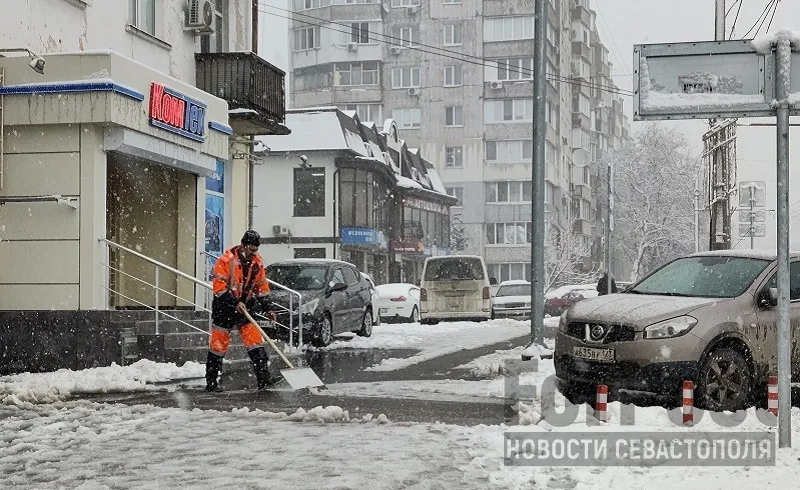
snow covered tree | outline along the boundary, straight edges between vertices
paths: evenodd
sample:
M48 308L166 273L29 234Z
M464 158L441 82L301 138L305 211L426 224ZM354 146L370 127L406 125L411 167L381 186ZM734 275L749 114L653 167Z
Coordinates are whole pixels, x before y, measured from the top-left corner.
M461 217L461 213L454 213L451 218L450 231L450 248L452 252L456 253L467 249L468 245L468 239L465 230L465 226Z
M691 151L685 137L676 129L657 123L648 123L626 145L610 154L604 164L611 164L613 171L612 210L613 222L612 241L613 253L624 258L630 266L630 280L636 280L666 261L694 250L694 188L699 169L700 159L691 155Z
M555 226L551 226L545 238L545 263L546 269L545 292L552 287L570 284L585 284L595 282L599 274L599 270L593 265L592 256L592 245L589 237L570 232L574 225L574 219L570 224L570 230L563 230Z

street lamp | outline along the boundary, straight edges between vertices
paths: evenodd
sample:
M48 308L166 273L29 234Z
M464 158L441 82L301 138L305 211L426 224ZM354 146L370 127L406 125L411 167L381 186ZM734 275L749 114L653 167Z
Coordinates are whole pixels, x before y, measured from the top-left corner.
M41 57L32 52L29 48L25 47L19 48L0 48L0 53L9 52L24 52L28 54L30 58L29 64L30 68L40 74L44 74L45 60Z

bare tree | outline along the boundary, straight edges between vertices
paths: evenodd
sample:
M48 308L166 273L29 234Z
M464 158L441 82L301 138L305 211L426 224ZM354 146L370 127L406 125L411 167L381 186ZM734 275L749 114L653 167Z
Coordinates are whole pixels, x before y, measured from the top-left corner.
M649 123L626 145L610 155L610 160L604 163L611 164L613 171L613 232L612 243L616 253L622 253L630 265L631 275L630 280L636 280L653 268L673 258L693 251L694 185L700 159L691 156L691 151L685 137L678 130L656 123Z
M546 291L554 286L570 284L582 284L595 282L599 274L599 269L593 264L591 240L587 237L571 232L575 223L574 218L569 224L569 229L563 230L554 226L549 229L545 241Z

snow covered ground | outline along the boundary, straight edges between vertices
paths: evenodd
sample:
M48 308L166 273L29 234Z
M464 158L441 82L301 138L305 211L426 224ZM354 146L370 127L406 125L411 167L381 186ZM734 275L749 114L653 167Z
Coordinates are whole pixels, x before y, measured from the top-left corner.
M530 322L506 319L481 322L444 322L437 325L405 324L385 324L374 327L372 338L355 337L349 340L337 341L325 348L329 350L340 349L417 349L421 351L410 358L396 358L384 359L377 365L367 368L372 371L391 371L400 369L447 354L504 341L525 335L530 332ZM546 323L554 321L557 326L557 319L546 319Z

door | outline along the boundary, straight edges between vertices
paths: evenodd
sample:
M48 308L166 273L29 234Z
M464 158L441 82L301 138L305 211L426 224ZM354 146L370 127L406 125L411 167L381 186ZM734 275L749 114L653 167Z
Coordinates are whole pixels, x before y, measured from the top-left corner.
M792 261L790 265L790 301L789 310L791 329L791 354L792 378L795 382L800 379L800 261ZM770 354L766 356L771 368L771 375L777 375L777 340L778 336L777 325L777 313L775 307L760 307L757 314L758 320L758 333L751 335L751 340L755 349L762 349ZM757 301L761 294L766 294L770 288L777 288L777 274L775 271L761 288L756 300Z
M333 321L333 326L334 332L343 331L344 327L348 324L347 299L347 290L332 292L330 296L327 300ZM328 285L331 286L338 283L346 283L341 267L337 267L333 269Z
M362 280L360 273L351 267L343 267L342 270L345 281L348 285L347 294L347 320L348 330L358 328L361 323L364 310L367 303L364 296L369 294L369 289L364 285L368 284L366 280Z

